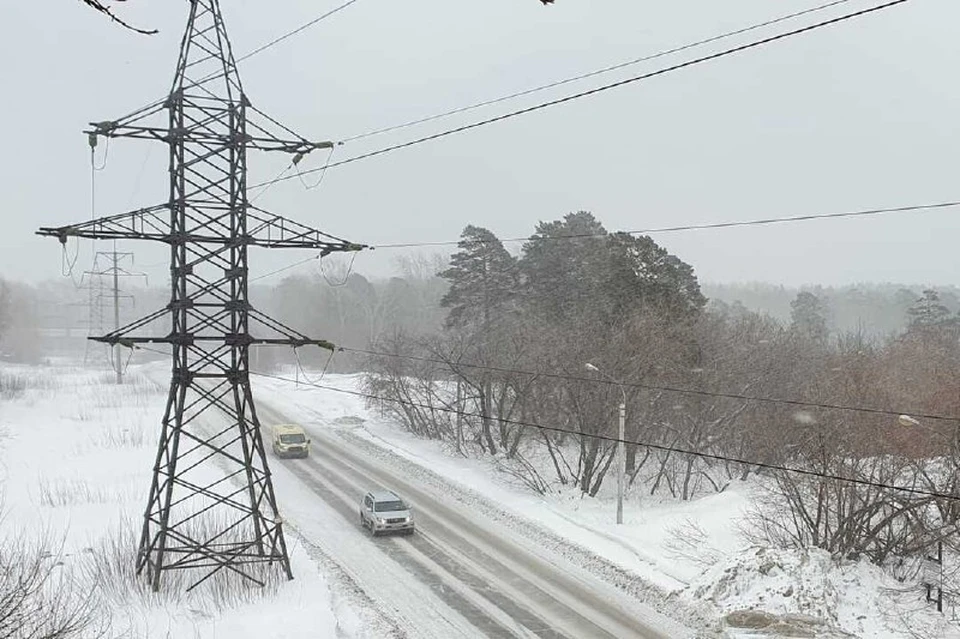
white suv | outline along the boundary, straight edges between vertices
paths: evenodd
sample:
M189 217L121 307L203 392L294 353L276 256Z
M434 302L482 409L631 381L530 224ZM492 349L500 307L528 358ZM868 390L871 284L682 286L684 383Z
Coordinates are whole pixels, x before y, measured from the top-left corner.
M389 491L372 491L365 495L360 506L360 522L362 526L369 528L374 536L384 532L402 532L409 535L414 533L414 524L413 515L410 508L400 497Z

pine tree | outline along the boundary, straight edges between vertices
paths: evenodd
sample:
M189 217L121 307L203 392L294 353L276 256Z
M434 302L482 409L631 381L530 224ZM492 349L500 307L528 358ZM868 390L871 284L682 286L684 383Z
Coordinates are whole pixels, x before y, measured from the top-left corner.
M820 298L811 292L804 291L799 293L791 303L791 330L796 334L820 343L825 343L829 335L824 305Z
M647 236L635 236L625 233L614 233L609 236L606 247L608 264L606 272L605 285L612 309L618 314L625 314L636 308L656 314L666 320L678 321L695 317L706 305L706 298L702 295L699 284L692 267L670 253Z
M438 274L449 282L450 288L441 301L442 306L449 309L446 321L447 327L462 327L476 322L486 326L492 319L498 319L513 308L519 286L519 272L516 259L508 253L499 239L487 229L470 225L462 232L458 252L451 257L450 268Z
M602 287L606 265L604 246L607 232L590 212L568 213L562 220L539 223L534 234L523 247L520 264L524 277L524 303L545 321L557 324L568 321L579 322L584 320L584 313L600 312L606 305L602 299Z
M597 323L608 328L627 320L637 310L659 315L665 321L678 321L695 317L707 303L692 268L645 236L635 237L626 233L608 233L592 214L582 211L565 216L563 220L539 224L533 237L524 246L520 263L524 273L525 301L545 319L551 322Z
M908 310L909 324L909 329L925 329L945 327L951 323L950 312L945 305L941 304L939 293L933 289L926 289Z

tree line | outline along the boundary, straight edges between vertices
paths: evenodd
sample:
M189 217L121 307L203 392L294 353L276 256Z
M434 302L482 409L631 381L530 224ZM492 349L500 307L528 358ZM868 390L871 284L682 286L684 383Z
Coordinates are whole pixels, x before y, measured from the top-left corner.
M839 555L864 555L879 563L916 552L956 530L960 433L957 421L937 420L906 426L888 408L920 415L960 415L960 320L931 288L915 298L908 309L909 325L900 334L882 337L854 331L837 335L829 329L823 300L809 290L794 297L788 322L732 305L708 305L693 268L646 237L610 232L588 211L540 224L515 257L490 230L468 225L448 267L438 274L449 286L439 302L447 314L436 331L399 328L375 340L365 385L379 409L419 436L443 441L462 455L487 455L504 471L540 493L567 486L594 497L613 474L617 410L623 392L627 411L627 471L630 489L687 501L757 475L776 508L758 508L757 530L781 545L821 546ZM905 486L940 497L892 490L889 486ZM777 471L775 467L800 468L820 476ZM586 369L587 362L604 372L603 376Z
M871 337L890 337L901 333L910 323L909 310L922 295L923 287L887 283L862 283L839 286L817 286L794 287L757 282L749 283L704 283L703 289L713 307L734 312L746 310L767 314L785 323L789 323L792 311L791 305L801 291L816 295L822 306L822 311L829 331L836 336L850 332L862 332ZM960 288L953 286L938 286L935 290L941 303L951 312L960 311Z

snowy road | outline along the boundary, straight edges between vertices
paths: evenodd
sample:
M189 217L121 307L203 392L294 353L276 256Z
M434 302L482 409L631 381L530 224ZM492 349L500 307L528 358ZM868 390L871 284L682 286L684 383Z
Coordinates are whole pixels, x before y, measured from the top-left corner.
M281 507L303 536L333 557L383 613L411 637L542 637L546 639L683 637L692 633L558 556L554 557L517 537L517 533L473 514L464 506L352 447L334 433L307 425L313 444L311 459L272 461ZM414 506L418 530L412 537L372 537L358 525L358 501L365 491L379 487L395 490ZM293 421L261 401L259 411L263 424Z

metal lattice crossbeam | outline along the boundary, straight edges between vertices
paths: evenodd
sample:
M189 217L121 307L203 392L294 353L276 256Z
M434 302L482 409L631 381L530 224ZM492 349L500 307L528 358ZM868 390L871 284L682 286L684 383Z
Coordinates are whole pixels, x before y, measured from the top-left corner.
M249 380L249 347L256 344L311 345L332 349L330 342L311 338L251 308L248 297L248 248L309 248L325 254L366 248L250 205L247 194L247 150L283 152L301 156L331 143L307 141L253 108L245 96L221 16L219 0L190 0L190 13L179 56L174 84L168 98L117 120L94 123L89 136L149 139L166 143L171 158L169 201L139 210L69 226L39 229L38 233L65 242L70 238L153 240L167 244L170 250L171 296L166 307L94 340L113 345L168 344L172 349L172 376L140 543L137 568L159 590L162 575L169 570L201 570L197 584L222 570L261 583L257 565L274 564L292 578L283 532ZM139 335L162 319L170 330L161 335ZM265 333L254 337L251 327ZM219 420L206 419L219 412Z
M174 235L171 230L170 215L172 208L168 202L160 205L64 227L42 227L37 234L59 238L63 243L72 237L101 240L106 239L132 239L149 240L171 244L186 242L227 245L236 243L265 248L304 248L320 250L323 254L347 250L363 250L364 246L356 245L294 221L248 205L246 213L247 229L245 234L232 234L229 224L229 209L220 216L197 215L197 210L190 211L188 216L196 222L196 227L187 235ZM215 208L220 200L211 200L203 208Z

